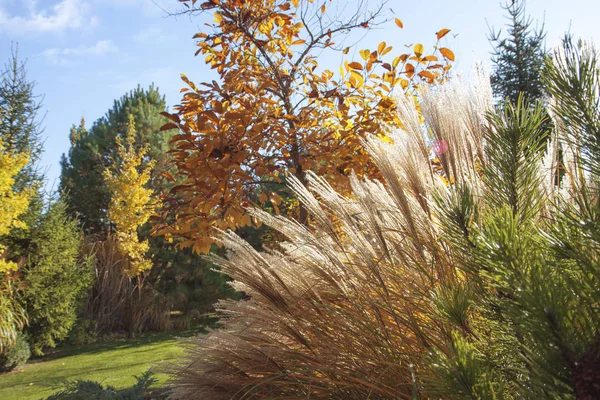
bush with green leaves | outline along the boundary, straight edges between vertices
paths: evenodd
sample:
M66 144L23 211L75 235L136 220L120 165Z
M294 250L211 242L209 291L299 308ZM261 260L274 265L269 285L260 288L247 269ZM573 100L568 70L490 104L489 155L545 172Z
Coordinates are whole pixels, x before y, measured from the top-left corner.
M22 300L29 319L29 324L26 328L34 354L38 355L43 354L43 347L55 347L56 343L66 337L77 318L88 290L93 281L91 260L79 257L82 240L82 234L76 221L67 216L65 203L59 200L51 204L39 223L30 230L31 241L27 263L23 268L25 284L23 290Z
M344 198L323 179L308 173L309 189L292 177L289 184L312 216L310 227L256 209L250 212L287 238L275 249L259 252L233 232L221 232L217 239L231 250L227 258L211 257L248 297L241 301L224 301L219 304L222 327L192 342L187 356L172 373L173 397L183 399L301 398L346 399L398 399L431 398L470 399L600 399L600 181L600 58L590 44L566 42L544 68L553 124L546 124L541 104L529 105L522 97L499 110L495 109L488 77L479 77L471 87L458 79L422 93L418 111L412 98L398 98L398 108L405 130L392 134L392 145L370 137L364 145L381 172L382 182L351 179L352 195ZM543 151L547 127L552 125L547 151Z
M30 347L28 343L22 334L18 334L15 341L11 346L4 348L0 354L0 372L8 372L21 367L29 360L31 354Z

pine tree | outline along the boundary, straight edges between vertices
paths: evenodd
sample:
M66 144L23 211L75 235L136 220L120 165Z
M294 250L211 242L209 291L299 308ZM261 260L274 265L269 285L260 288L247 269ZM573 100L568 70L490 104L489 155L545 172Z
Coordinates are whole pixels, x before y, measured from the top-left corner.
M501 37L502 31L491 30L489 40L494 48L492 55L493 69L491 80L494 95L501 101L508 100L515 105L521 93L524 93L528 101L532 102L542 99L544 92L544 87L541 76L545 57L544 42L545 36L544 27L532 29L532 19L526 16L525 0L511 0L502 7L508 14L507 33L507 37Z

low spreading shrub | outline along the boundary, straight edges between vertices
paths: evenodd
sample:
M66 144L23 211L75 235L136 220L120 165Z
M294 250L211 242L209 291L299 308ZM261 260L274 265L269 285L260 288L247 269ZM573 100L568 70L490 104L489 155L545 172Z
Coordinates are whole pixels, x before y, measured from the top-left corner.
M5 347L0 355L0 372L8 372L21 367L29 360L31 354L30 345L22 334L17 334L15 342L11 346Z
M153 399L155 400L166 399L166 395L159 390L152 390L151 386L157 382L151 371L147 371L140 376L136 376L136 384L130 388L120 391L110 386L105 386L98 382L86 380L77 380L66 383L64 389L48 397L46 400L134 400Z

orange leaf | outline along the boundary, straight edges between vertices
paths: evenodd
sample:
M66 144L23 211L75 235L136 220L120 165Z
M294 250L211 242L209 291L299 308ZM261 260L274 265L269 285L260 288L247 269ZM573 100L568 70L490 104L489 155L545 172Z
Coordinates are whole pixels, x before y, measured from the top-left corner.
M442 55L446 58L451 61L453 61L455 60L455 56L453 52L450 49L446 48L440 48L439 50Z
M214 123L217 124L219 123L219 119L216 115L212 110L206 110L204 113L204 115Z
M450 32L450 30L445 28L436 33L437 37L438 40L442 38L448 33Z
M401 20L397 18L395 18L395 22L396 24L399 28L403 28L403 24Z
M164 131L169 130L176 129L180 128L174 123L168 123L164 125L160 128L160 131Z
M348 64L352 69L361 70L363 69L363 67L360 63L356 62L352 62Z
M169 173L165 172L164 171L161 175L169 180L169 181L174 182L175 182L175 178Z
M418 73L418 75L424 78L425 78L433 80L434 78L434 74L428 71L422 71Z

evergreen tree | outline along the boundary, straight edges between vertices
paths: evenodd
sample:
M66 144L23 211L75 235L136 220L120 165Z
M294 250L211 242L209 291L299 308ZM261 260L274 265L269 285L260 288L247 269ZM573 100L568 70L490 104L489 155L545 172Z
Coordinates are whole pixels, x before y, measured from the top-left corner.
M16 178L16 188L19 189L28 186L40 186L44 176L38 171L37 164L41 157L43 150L42 134L43 130L38 115L42 105L40 97L35 94L36 83L27 79L26 63L18 60L18 47L13 52L0 76L0 106L4 111L1 117L0 134L6 151L26 154L30 155L29 163L19 173Z
M55 347L56 343L66 337L76 320L86 293L92 282L92 269L90 260L80 258L80 249L82 242L82 234L76 220L68 217L65 203L60 200L52 203L37 226L31 227L30 238L31 242L28 252L28 261L23 269L24 275L25 287L22 301L29 317L29 325L26 329L34 354L43 354L43 347Z
M139 149L148 145L150 149L143 164L152 159L156 164L150 184L155 193L163 193L168 185L168 180L161 175L168 170L168 142L174 131L164 132L160 129L167 120L159 114L166 110L166 100L153 85L146 90L139 87L115 101L113 107L88 130L83 119L78 127L74 126L70 131L71 146L68 155L63 155L61 162L62 170L60 181L60 191L64 194L70 215L79 219L86 232L104 235L109 231L108 212L110 194L104 179L104 171L112 165L112 158L116 151L116 138L127 131L129 114L133 115L136 126L135 148Z
M525 15L525 0L511 0L502 7L507 13L507 37L501 37L502 31L491 30L489 40L494 48L492 55L493 71L491 78L491 82L494 93L501 101L508 100L514 104L518 101L520 93L525 93L526 99L531 102L541 99L544 93L544 87L541 76L544 64L545 55L544 44L545 34L543 26L539 29L532 29L532 19Z
M35 94L36 83L28 79L27 74L26 63L19 60L18 55L18 48L15 48L0 75L0 108L4 110L1 117L0 132L0 138L3 142L5 150L9 153L28 154L28 162L15 177L14 189L18 191L25 190L29 191L30 197L26 212L20 217L27 227L36 224L42 212L43 206L43 195L41 191L44 177L38 166L43 150L42 136L43 131L39 115L42 105L40 96ZM4 239L9 250L8 257L14 261L26 256L26 251L29 242L27 230L23 227L17 227Z

